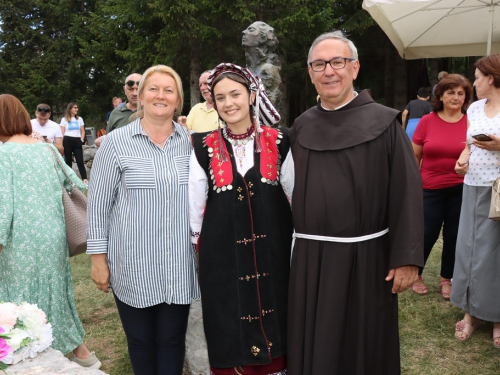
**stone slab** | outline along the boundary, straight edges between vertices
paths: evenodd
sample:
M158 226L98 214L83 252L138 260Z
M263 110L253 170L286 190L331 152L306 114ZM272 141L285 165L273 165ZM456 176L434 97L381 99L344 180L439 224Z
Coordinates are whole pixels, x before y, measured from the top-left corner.
M72 375L109 375L104 372L96 369L90 369L82 367L66 358L62 353L54 349L50 348L39 354L33 359L29 358L14 365L9 366L6 370L7 375L57 375L61 374Z

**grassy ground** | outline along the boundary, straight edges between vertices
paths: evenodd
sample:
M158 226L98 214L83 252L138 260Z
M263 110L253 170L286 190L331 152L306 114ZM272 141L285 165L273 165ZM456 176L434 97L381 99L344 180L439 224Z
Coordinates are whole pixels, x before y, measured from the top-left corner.
M500 350L492 346L492 323L483 323L468 342L460 342L454 338L454 324L463 317L463 313L449 302L442 300L438 290L441 252L441 243L437 243L422 277L429 289L429 295L419 297L410 291L400 294L400 329L402 374L407 375L483 375L500 373ZM128 356L125 338L111 293L105 294L97 289L89 277L90 267L89 257L82 255L71 260L74 280L77 307L86 331L85 344L95 352L103 364L102 370L112 375L124 375L133 374Z

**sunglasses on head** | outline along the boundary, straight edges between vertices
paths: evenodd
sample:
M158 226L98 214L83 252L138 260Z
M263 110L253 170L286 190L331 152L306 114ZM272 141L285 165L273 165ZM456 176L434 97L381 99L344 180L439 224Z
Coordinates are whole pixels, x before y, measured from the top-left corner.
M37 112L44 113L50 113L51 111L51 109L38 107L37 110Z
M139 86L137 85L139 85L139 81L136 81L130 80L124 83L126 84L126 85L131 88L135 85Z

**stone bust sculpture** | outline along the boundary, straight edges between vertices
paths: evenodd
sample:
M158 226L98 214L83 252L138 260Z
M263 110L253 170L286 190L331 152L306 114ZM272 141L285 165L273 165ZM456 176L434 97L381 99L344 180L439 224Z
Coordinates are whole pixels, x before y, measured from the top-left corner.
M242 43L245 53L247 68L254 74L260 77L265 87L267 95L276 107L282 116L284 115L282 105L283 99L281 94L282 84L280 75L281 63L275 51L278 44L278 40L275 35L274 29L264 22L258 21L250 25L247 29L243 31Z
M278 41L274 33L274 29L264 22L258 21L250 25L247 29L243 31L242 44L244 49L248 68L252 71L265 63L269 63L281 68L281 64L277 56L274 51L275 51L278 44Z

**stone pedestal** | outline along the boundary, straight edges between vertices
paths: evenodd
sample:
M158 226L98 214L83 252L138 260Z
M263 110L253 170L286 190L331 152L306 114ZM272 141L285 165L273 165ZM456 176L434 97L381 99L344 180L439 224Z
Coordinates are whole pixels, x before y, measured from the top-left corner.
M9 367L5 370L7 375L53 375L57 374L86 375L108 375L104 372L96 369L90 369L82 367L66 358L62 353L56 350L50 348L31 359L27 359Z
M191 305L186 336L186 354L183 375L210 375L210 368L208 358L206 341L203 328L203 321L201 305L201 300L194 300Z

